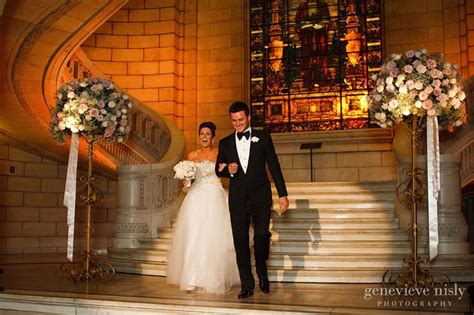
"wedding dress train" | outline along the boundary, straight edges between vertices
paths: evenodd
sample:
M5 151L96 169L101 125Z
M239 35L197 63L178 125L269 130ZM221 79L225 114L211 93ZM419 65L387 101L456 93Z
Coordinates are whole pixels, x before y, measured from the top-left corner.
M181 206L177 217L172 245L168 255L167 281L171 284L179 285L181 290L187 290L191 288L196 288L204 292L215 293L223 293L227 291L234 285L240 282L233 243L227 195L214 171L214 162L210 161L197 162L197 175L186 196Z

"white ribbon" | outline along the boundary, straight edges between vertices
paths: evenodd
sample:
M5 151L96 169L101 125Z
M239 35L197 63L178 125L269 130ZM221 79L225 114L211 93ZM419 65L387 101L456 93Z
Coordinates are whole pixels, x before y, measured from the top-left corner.
M73 260L74 240L74 230L76 195L76 186L77 166L78 160L79 138L79 133L72 133L67 173L66 181L64 198L63 203L68 209L67 216L68 236L67 249L67 258L71 261Z
M428 195L428 215L429 237L429 251L430 261L434 259L438 254L438 244L439 240L438 225L438 203L440 187L440 165L439 142L439 134L437 117L429 116L427 119L427 173Z

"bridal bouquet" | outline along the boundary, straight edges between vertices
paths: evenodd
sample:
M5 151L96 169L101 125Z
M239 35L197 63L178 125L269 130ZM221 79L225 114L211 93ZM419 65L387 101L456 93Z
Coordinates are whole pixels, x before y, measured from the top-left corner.
M173 169L175 172L174 178L182 180L191 180L196 178L196 174L197 170L195 163L191 161L183 160L185 161L181 161L174 166Z
M460 86L460 76L457 65L453 65L445 61L441 53L429 53L425 48L418 51L409 50L403 54L392 54L384 64L378 74L372 77L376 84L368 99L372 118L382 127L387 127L401 122L411 115L423 117L428 116L437 116L440 128L444 129L461 125L465 114L463 103L465 95Z
M129 96L118 91L112 82L106 79L98 78L86 79L82 81L75 80L60 87L57 94L55 109L51 111L51 115L50 130L58 143L63 143L65 138L72 133L78 133L85 136L90 143L101 138L108 142L123 142L129 134L130 130L127 114L129 110L133 107L133 103Z

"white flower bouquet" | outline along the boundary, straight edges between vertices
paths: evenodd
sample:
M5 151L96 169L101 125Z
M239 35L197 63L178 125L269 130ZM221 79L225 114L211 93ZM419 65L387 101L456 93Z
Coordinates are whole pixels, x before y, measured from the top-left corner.
M50 130L58 143L63 143L66 136L76 133L84 135L90 143L102 138L108 142L123 142L127 137L130 131L127 115L129 110L133 107L133 103L129 96L118 91L115 87L112 81L101 78L93 78L80 81L76 80L65 84L58 89L56 101L56 107L51 112Z
M429 53L425 48L418 51L409 50L403 54L392 54L384 64L378 74L371 77L375 82L375 87L368 98L372 118L380 127L388 127L399 123L413 114L420 117L437 116L440 129L446 129L461 125L465 116L465 109L463 105L465 94L460 87L460 76L457 65L453 65L445 61L441 53Z
M185 160L181 161L174 166L173 169L175 172L174 178L182 180L189 180L189 181L196 178L196 174L197 170L195 163L191 161Z

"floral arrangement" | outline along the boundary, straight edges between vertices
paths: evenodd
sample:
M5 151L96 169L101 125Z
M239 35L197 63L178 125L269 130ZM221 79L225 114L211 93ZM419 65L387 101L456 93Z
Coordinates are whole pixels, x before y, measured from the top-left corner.
M380 127L388 127L401 122L412 115L423 117L428 116L437 116L440 129L444 129L462 125L465 114L463 103L465 95L460 86L460 76L457 65L453 65L445 61L441 53L429 53L425 48L418 51L409 50L403 54L392 54L384 64L379 74L371 76L375 83L375 87L368 99L371 116Z
M175 172L174 178L182 180L186 179L187 180L191 180L196 178L196 174L197 170L195 163L191 161L186 160L182 161L181 161L174 166L173 169Z
M65 138L73 133L79 133L85 136L90 143L101 138L108 142L123 142L127 137L130 131L127 113L133 107L133 103L129 96L118 91L115 87L112 81L101 78L93 78L80 81L76 80L65 84L58 89L56 101L56 107L51 112L50 130L58 143L64 143Z

